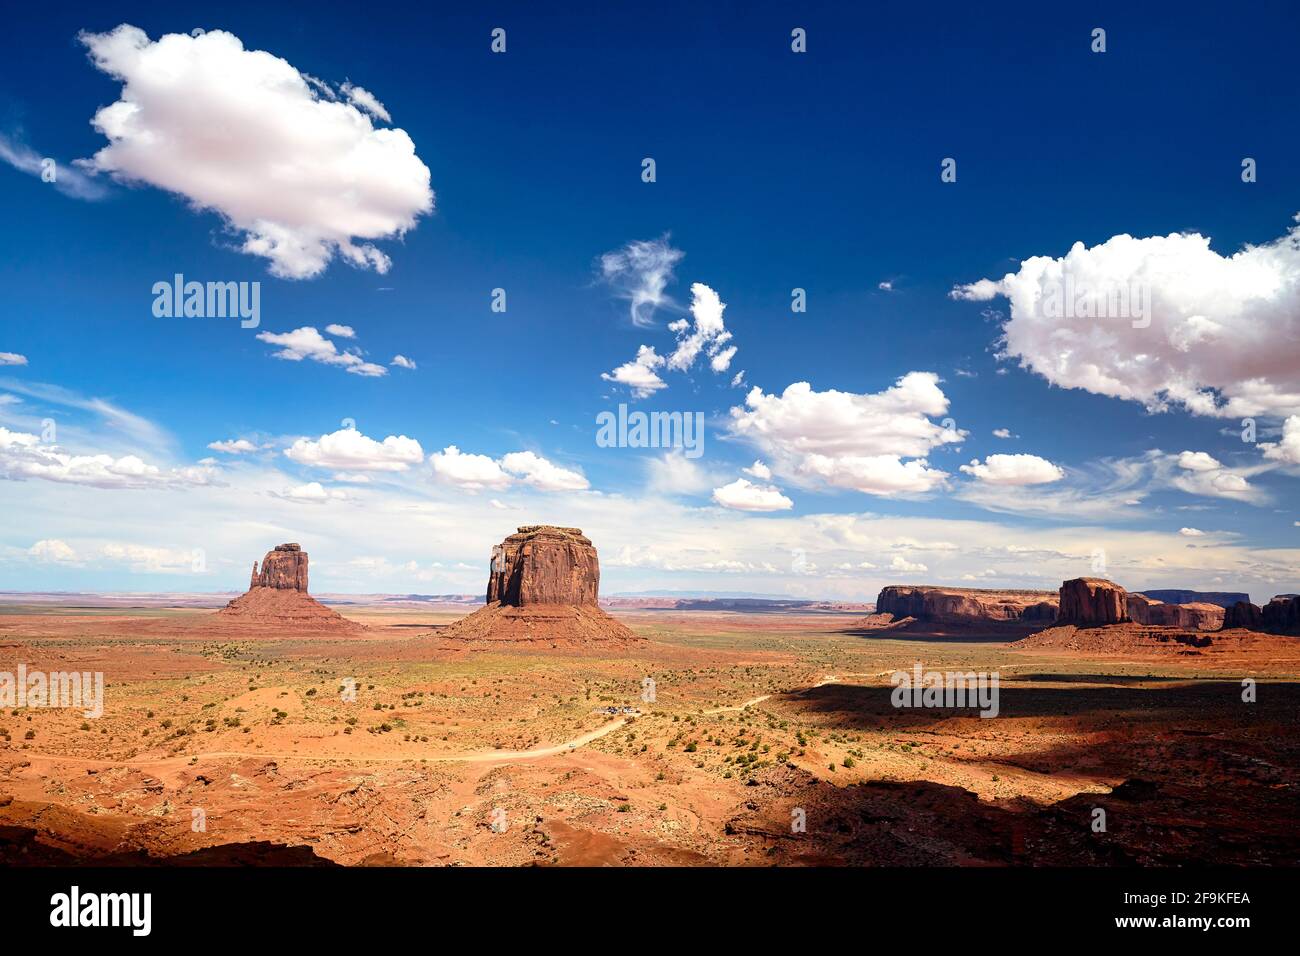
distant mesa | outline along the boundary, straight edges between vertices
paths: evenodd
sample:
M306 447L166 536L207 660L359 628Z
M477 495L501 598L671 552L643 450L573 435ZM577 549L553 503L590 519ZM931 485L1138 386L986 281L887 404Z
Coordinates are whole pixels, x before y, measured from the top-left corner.
M1261 609L1261 629L1267 632L1277 634L1300 634L1300 595L1293 594L1277 595Z
M322 605L308 594L308 554L296 543L285 543L277 546L263 557L260 573L257 562L253 563L249 591L230 602L215 615L220 622L235 625L270 626L312 631L353 632L364 630L364 626L348 620L333 610Z
M1249 595L1243 592L1204 592L1182 589L1148 589L1141 592L1148 598L1168 604L1189 604L1198 603L1218 605L1226 610L1239 602L1249 602Z
M565 646L615 642L624 643L641 640L633 632L599 607L599 566L596 549L580 529L547 525L528 525L509 536L493 551L487 589L486 606L443 630L442 635L460 640L535 642Z
M1261 608L1247 600L1240 600L1226 610L1223 629L1240 628L1254 630L1261 630L1263 623Z
M867 627L890 623L889 614L895 624L909 618L919 621L947 625L959 625L985 623L1049 625L1057 618L1057 592L1026 590L997 590L906 585L884 587L877 598L875 613L863 622Z

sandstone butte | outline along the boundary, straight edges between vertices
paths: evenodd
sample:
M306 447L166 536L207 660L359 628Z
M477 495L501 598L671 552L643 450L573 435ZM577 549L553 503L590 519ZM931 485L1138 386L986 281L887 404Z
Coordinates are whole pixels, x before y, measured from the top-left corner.
M469 641L507 641L544 643L559 646L579 646L595 643L626 643L641 640L629 629L598 606L599 564L596 549L580 529L545 525L522 526L493 550L485 607L447 627L440 636Z
M308 594L308 554L296 543L285 543L277 546L263 557L260 573L257 562L253 563L249 591L230 602L215 615L220 622L236 625L287 627L306 631L358 632L365 628L321 604Z

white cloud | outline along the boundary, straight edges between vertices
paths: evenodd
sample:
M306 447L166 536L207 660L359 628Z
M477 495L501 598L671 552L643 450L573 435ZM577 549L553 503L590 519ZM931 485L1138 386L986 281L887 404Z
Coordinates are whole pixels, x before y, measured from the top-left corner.
M1300 415L1292 415L1287 418L1283 426L1283 433L1280 442L1259 444L1265 458L1289 465L1300 465Z
M1203 531L1192 527L1184 527L1179 529L1179 534L1186 537L1201 537L1207 534Z
M390 363L391 365L405 369L413 370L417 368L417 364L412 360L400 354L394 356Z
M885 292L893 291L893 285L892 281L886 280L878 283L878 289Z
M611 373L601 373L601 379L627 386L635 398L644 398L668 386L654 370L665 365L665 359L657 354L653 346L641 345L638 350L636 358L616 368Z
M774 486L758 486L743 478L739 478L732 483L715 489L712 497L716 503L730 509L755 512L768 512L792 509L793 501L784 495Z
M726 306L715 291L704 283L692 283L692 303L690 309L693 321L682 318L670 324L669 328L677 334L677 346L667 361L668 368L678 371L689 371L702 350L709 357L712 370L716 373L727 371L736 352L735 346L725 347L733 336L726 330L723 316Z
M102 185L73 165L56 162L53 167L54 181L48 185L65 195L75 198L90 200L102 199L108 192ZM0 133L0 160L9 164L20 171L36 177L43 177L46 168L45 161L53 158L43 156L21 140Z
M206 447L219 452L235 455L255 452L259 449L256 445L246 439L241 438L230 440L221 440L210 442Z
M36 542L26 553L35 561L41 563L64 564L71 564L77 562L78 557L74 549L65 542L59 539L43 539Z
M322 435L317 439L299 438L285 452L286 457L299 464L317 467L359 472L401 472L422 461L424 456L422 448L417 440L402 435L385 437L381 443L354 429L341 429L336 432Z
M336 337L351 339L355 338L355 330L349 326L337 324L330 324L325 327L326 334Z
M349 500L349 495L341 489L326 488L318 482L312 482L293 487L279 493L271 492L276 496L288 500L315 503L322 503L333 500Z
M1295 226L1279 239L1226 256L1213 252L1207 238L1195 233L1141 238L1120 234L1093 248L1077 242L1064 257L1036 256L996 282L988 279L953 289L953 297L981 302L1002 294L1010 300L1011 317L1003 327L1003 353L1059 386L1140 402L1153 411L1180 404L1194 414L1227 417L1300 413L1300 231ZM1129 308L1121 308L1120 291L1130 294Z
M382 365L366 362L356 350L339 351L333 342L325 338L313 327L302 327L286 333L259 332L256 336L258 340L281 347L280 351L273 353L276 358L295 362L307 359L324 364L343 367L349 373L372 377L387 375L387 370Z
M370 116L388 117L381 104L365 91L353 86L349 104L321 95L320 87L283 59L264 51L246 50L238 37L218 29L200 35L168 34L153 42L140 28L124 24L106 34L81 33L95 67L123 83L119 100L97 111L91 124L110 141L85 165L124 181L146 183L186 197L195 208L214 211L243 236L242 252L269 258L273 275L298 279L319 275L337 254L353 265L387 272L390 259L367 240L400 237L434 206L429 174L405 130L374 127Z
M485 455L463 453L453 444L441 451L431 454L429 458L434 474L443 481L471 491L487 488L498 489L508 487L512 482L511 476L503 470L499 462Z
M589 488L588 480L579 472L560 467L531 451L510 452L498 460L485 455L461 452L454 444L441 451L430 454L430 461L435 475L444 482L471 491L506 488L518 482L542 491L581 491Z
M0 366L23 366L28 364L28 358L21 354L9 352L0 352Z
M912 573L920 573L929 571L927 565L921 563L911 562L900 556L896 555L892 559L889 566L890 570L894 571Z
M750 467L742 469L745 473L763 481L769 481L772 476L770 468L760 460L756 460Z
M682 251L671 247L666 236L656 240L630 242L620 249L606 253L599 258L602 278L611 285L619 296L630 301L630 315L634 325L644 327L654 326L653 315L658 308L673 302L664 290L672 280L674 267L685 256Z
M942 484L948 475L930 467L925 458L933 448L961 441L967 433L932 422L928 416L945 415L949 404L933 372L910 372L884 392L861 394L831 390L817 392L806 382L793 383L780 395L768 395L756 386L746 396L745 407L731 408L731 434L749 441L766 453L776 473L808 483L819 483L885 496L928 491Z
M557 466L546 459L530 451L507 453L501 460L501 466L508 472L524 483L543 491L576 491L589 489L589 484L586 478L579 472Z
M1206 452L1194 452L1185 450L1178 455L1178 466L1183 469L1198 472L1216 471L1222 469L1222 464Z
M1019 486L1049 483L1061 480L1065 472L1058 466L1038 456L1027 454L994 454L988 456L982 464L977 458L969 464L960 466L961 471L987 483Z
M142 573L166 573L189 572L193 566L193 552L188 550L159 548L126 543L110 543L99 549L98 557L113 563L124 564L133 572Z
M999 428L993 430L992 434L996 437L1002 439L1009 439L1015 437L1008 428Z
M354 85L349 82L344 82L339 89L347 98L348 102L369 114L387 123L391 123L391 115L379 100L372 94L362 87Z
M37 478L60 483L86 485L103 488L133 488L203 485L213 483L218 471L209 465L164 468L148 463L135 454L116 457L108 454L76 455L65 452L59 445L43 443L38 435L0 428L0 478L17 480Z

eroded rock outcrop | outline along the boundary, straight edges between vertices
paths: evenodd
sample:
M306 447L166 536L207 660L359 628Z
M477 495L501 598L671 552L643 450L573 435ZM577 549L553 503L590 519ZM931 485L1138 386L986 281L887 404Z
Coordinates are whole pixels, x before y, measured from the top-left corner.
M1225 611L1223 629L1241 628L1251 630L1262 630L1263 621L1261 608L1246 600L1237 602Z
M1058 623L1091 626L1123 623L1130 620L1127 603L1127 593L1125 589L1106 579L1083 577L1063 582L1059 592L1059 608Z
M1276 596L1261 608L1261 626L1264 631L1275 634L1300 634L1300 595L1289 594Z
M639 640L634 633L598 606L599 564L595 547L579 529L545 525L522 526L493 550L485 607L453 624L442 633L449 637L466 640L536 642L562 646Z
M255 561L250 588L261 587L299 591L306 594L308 590L308 556L297 543L285 543L277 546L264 557L259 574Z
M297 542L277 545L264 556L260 571L254 561L249 590L217 613L217 620L223 623L292 629L296 631L361 631L363 627L321 604L308 594L308 555Z
M1048 591L948 588L932 586L886 586L876 600L876 614L892 614L895 620L911 617L918 620L949 624L992 622L1016 622L1050 624L1057 616L1058 595Z
M1163 602L1152 598L1146 593L1134 593L1127 594L1126 607L1130 619L1138 624L1167 626L1200 631L1219 630L1223 625L1226 610L1217 604L1202 602L1180 604Z

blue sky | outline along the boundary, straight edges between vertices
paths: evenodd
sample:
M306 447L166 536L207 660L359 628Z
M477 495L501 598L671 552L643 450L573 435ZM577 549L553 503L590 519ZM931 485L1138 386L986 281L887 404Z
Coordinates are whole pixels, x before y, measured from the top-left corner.
M521 4L458 10L312 7L309 17L252 4L123 4L13 10L0 89L3 317L0 334L1 453L0 587L14 589L225 590L241 585L247 564L280 540L300 540L311 553L317 590L477 592L491 545L520 523L580 524L601 548L606 590L697 589L869 598L886 582L1042 587L1100 568L1125 585L1250 590L1257 600L1296 588L1297 472L1300 468L1300 258L1286 240L1300 206L1293 49L1300 14L1287 4L1257 4L1247 18L1228 8L1001 5L996 10L859 10L850 5L575 5L548 16ZM1020 263L1068 256L1061 274L1147 283L1153 322L1137 330L1126 316L1048 323L1030 293L1053 281ZM595 415L618 406L704 414L709 424L700 458L595 444ZM179 272L192 280L261 282L260 327L221 318L155 318L151 286ZM694 328L693 283L721 298L726 332L684 369L656 368L661 387L640 399L608 376L648 345L664 360ZM639 241L680 255L644 328L619 293L645 276L606 277L601 257ZM325 249L323 264L244 251L251 219L284 216ZM364 159L338 162L295 137L325 101ZM261 104L254 50L327 85ZM129 60L107 37L121 23L138 28L145 50L172 34L175 60L131 61L129 78L88 55ZM72 166L110 145L91 118L116 102L144 106L98 169ZM308 329L331 361L277 359L286 342L258 338ZM30 158L56 158L61 183L44 183ZM365 261L358 266L329 238L339 231ZM807 30L807 53L791 52L792 28ZM737 349L722 372L708 363L724 346ZM791 312L791 289L806 289L807 312ZM236 454L208 446L243 439L254 449ZM489 50L494 27L506 29L506 53ZM1106 29L1106 52L1091 52L1093 28ZM1256 421L1257 442L1241 441L1242 419ZM958 178L942 183L939 164L950 156ZM1257 181L1242 182L1244 157L1256 160ZM655 159L656 182L642 182L643 158ZM504 314L489 308L495 288L508 296ZM891 394L909 372L931 378ZM421 209L422 169L434 199ZM411 150L387 150L399 129ZM998 289L959 291L985 278Z

